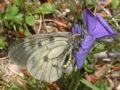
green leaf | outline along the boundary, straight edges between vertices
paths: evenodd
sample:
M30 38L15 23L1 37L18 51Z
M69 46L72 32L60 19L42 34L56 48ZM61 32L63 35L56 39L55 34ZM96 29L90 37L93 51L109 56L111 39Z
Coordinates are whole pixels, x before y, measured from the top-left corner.
M1 11L0 13L0 18L1 20L3 15Z
M99 81L96 82L96 86L100 88L100 90L112 90L109 86L109 85L108 81L104 78L99 78ZM101 83L102 83L102 84L101 85Z
M4 49L6 44L3 38L0 37L0 49Z
M23 6L23 0L13 0L13 3L17 6Z
M15 15L17 15L19 11L19 8L15 5L11 6L8 6L4 17L5 20L13 20Z
M33 11L33 3L29 3L28 6L27 4L25 10L26 8L25 12L26 10L26 14L32 13Z
M9 90L20 90L20 89L16 84L12 84L12 85Z
M101 90L99 88L94 85L90 82L85 79L81 78L80 81L82 83L93 90Z
M89 65L88 60L85 60L84 67L85 71L91 73L95 70Z
M86 0L86 4L90 6L94 5L92 1L93 0Z
M112 9L117 9L117 8L120 3L120 1L118 0L112 0L112 1L111 5Z
M105 44L104 43L100 43L96 42L94 46L98 52L99 51L105 50Z
M37 86L37 81L35 79L31 79L27 81L27 85L32 88L36 88Z
M18 24L22 23L23 19L23 15L21 14L19 14L14 17L14 22L18 23Z
M24 29L23 27L19 27L22 28L18 30L24 30L24 34L27 38L27 36L31 36L32 35L27 26L25 22L24 25Z
M30 15L32 16L26 16L25 18L25 22L29 25L33 25L35 23L35 19L34 16Z
M32 35L29 30L26 29L24 32L25 36L31 36Z
M15 15L18 14L19 10L19 8L15 5L11 6L10 5L7 9L7 12L6 13L11 15Z
M53 4L49 3L45 3L41 5L40 6L38 9L36 9L34 13L47 14L53 13L55 10L55 6Z

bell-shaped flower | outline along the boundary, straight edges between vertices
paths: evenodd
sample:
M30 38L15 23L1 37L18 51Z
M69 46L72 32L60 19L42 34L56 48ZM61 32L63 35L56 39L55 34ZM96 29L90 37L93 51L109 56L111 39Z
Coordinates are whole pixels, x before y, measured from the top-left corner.
M114 37L116 36L116 32L114 31L113 30L107 22L98 14L97 13L95 17L92 12L88 9L85 9L83 13L83 19L85 26L86 24L87 33L88 33L84 38L81 44L81 46L78 51L76 51L74 55L75 57L76 63L78 68L81 68L82 67L85 60L88 54L94 43L96 39L102 38L107 36ZM76 29L74 25L73 27L75 28L72 28L72 32L75 33L79 33L81 32L81 28L79 29L78 30L78 25Z

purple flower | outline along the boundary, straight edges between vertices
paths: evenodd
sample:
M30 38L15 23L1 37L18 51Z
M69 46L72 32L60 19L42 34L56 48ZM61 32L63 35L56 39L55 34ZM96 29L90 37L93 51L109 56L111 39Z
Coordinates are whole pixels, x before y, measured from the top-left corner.
M102 38L107 36L114 37L116 36L116 32L114 32L107 22L98 14L97 13L95 17L89 9L85 9L83 13L83 20L86 26L88 34L86 35L81 44L81 46L77 52L75 52L74 57L75 55L76 63L78 68L81 68L84 62L84 61L86 58L92 46L96 39ZM79 29L78 30L78 25L75 24L75 26L72 26L75 28L72 28L72 32L75 33L79 33L81 32L81 28Z

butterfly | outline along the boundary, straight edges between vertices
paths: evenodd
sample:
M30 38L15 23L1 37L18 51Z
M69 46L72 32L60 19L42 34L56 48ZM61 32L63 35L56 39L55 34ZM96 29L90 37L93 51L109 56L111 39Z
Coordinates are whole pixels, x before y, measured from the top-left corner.
M73 34L70 32L53 32L55 33L42 34L38 34L25 38L20 41L16 43L10 48L9 52L9 56L15 63L19 65L23 68L26 68L28 71L34 78L42 81L53 82L59 79L63 74L64 66L66 67L71 64L67 64L67 62L70 63L69 59L68 61L68 58L66 62L66 57L71 55L71 53L72 51L77 49L78 46L79 48L79 44L75 44L76 41L80 41L82 37L82 34Z

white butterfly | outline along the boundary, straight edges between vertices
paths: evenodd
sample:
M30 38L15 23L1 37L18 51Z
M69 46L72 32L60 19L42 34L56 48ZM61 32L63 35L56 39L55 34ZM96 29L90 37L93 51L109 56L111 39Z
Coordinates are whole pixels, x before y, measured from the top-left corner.
M74 44L75 38L77 38L72 33L68 32L55 32L57 33L41 34L37 34L26 38L21 40L20 42L16 44L12 47L10 48L9 52L9 56L13 61L19 65L24 68L27 68L28 72L35 78L39 80L44 81L52 82L58 80L62 75L63 71L63 67L65 63L65 60L66 56L70 54L70 53L73 49L75 45ZM76 35L79 36L81 35Z

